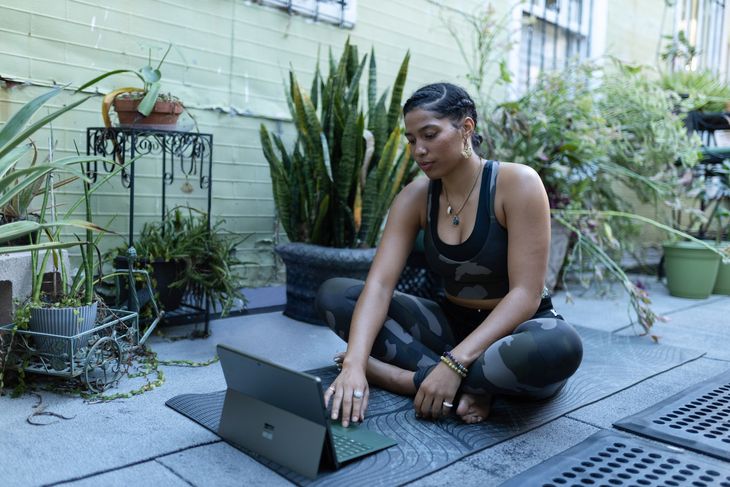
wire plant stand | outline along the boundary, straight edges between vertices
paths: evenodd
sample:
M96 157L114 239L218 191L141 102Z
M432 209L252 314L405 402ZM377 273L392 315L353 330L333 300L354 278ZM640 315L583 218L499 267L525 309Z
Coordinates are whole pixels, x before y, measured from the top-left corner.
M9 351L5 360L7 368L72 380L77 379L92 393L100 393L116 385L128 369L127 365L132 354L142 347L164 315L151 294L151 278L146 270L130 269L109 275L104 278L124 276L129 280L130 295L125 308L109 308L105 306L100 308L93 328L69 336L38 332L19 328L13 323L0 326L0 343L9 343ZM139 302L136 285L138 281L142 282L143 288L149 293L155 317L140 337ZM130 257L135 251L130 247Z

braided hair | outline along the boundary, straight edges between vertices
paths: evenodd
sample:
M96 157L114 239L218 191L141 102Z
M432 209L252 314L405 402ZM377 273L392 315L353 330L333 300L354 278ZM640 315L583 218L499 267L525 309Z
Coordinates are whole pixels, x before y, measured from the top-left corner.
M417 108L436 113L438 118L448 117L453 122L459 122L468 116L473 119L475 127L471 135L472 147L476 149L481 143L483 139L477 132L477 113L475 103L467 92L459 86L449 83L442 82L427 85L420 88L405 102L403 109L403 116Z

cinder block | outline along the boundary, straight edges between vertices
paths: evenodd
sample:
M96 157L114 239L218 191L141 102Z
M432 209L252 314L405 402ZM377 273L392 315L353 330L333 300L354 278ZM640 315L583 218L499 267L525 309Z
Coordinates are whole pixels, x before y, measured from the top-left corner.
M10 322L13 309L13 301L16 299L22 300L27 298L30 294L32 290L31 261L31 256L30 252L21 252L23 253L4 254L0 254L0 323L6 323ZM67 251L62 250L62 260L68 273L72 272ZM52 259L49 259L46 268L47 273L46 276L53 275L54 271Z

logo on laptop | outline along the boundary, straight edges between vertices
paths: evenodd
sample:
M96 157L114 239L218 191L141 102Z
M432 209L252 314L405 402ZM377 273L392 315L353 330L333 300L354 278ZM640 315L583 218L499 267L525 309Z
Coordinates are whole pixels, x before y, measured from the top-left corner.
M274 426L268 423L264 423L264 428L262 432L262 437L268 440L273 440L274 428L275 430Z

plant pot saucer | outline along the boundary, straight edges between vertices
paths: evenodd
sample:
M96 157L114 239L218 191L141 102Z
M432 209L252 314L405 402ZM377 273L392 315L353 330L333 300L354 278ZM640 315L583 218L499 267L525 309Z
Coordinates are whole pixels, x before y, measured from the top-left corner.
M171 125L165 124L145 124L139 123L137 124L116 124L115 127L122 129L139 129L146 130L165 131L169 131L188 132L192 130L183 126L181 128L180 124Z

